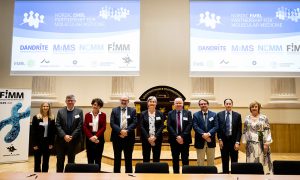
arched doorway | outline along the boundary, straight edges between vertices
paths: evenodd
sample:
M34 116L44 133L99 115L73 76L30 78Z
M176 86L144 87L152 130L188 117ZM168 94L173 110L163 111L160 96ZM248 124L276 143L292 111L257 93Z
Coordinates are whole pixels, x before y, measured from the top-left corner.
M142 111L146 110L147 108L147 101L148 97L153 96L157 98L158 102L156 108L162 112L167 117L168 112L172 110L174 102L173 104L174 99L179 97L183 99L185 101L186 99L184 95L179 91L176 89L172 87L166 86L155 86L145 91L139 98L140 101L135 101L134 104L135 104L138 122ZM139 123L138 125L136 135L136 142L140 142L140 135L141 135ZM167 142L168 140L167 128L165 128L163 132L164 136L163 137L163 142ZM184 109L188 109L190 105L190 102L184 102ZM167 125L167 121L165 121L165 126Z

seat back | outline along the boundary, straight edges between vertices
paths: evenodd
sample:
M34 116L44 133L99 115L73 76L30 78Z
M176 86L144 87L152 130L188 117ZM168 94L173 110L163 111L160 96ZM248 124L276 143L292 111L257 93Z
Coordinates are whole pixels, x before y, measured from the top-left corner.
M263 167L261 163L239 163L233 162L235 163L231 163L231 174L264 174L264 172Z
M135 167L135 173L169 173L169 168L168 163L164 162L155 162L151 163L149 162L145 162L143 163L137 163Z
M276 160L274 161L273 162L273 174L276 175L300 175L300 161L288 161Z
M99 165L97 164L83 164L68 163L65 167L65 171L63 172L74 173L89 173L100 172L99 169Z
M214 166L194 166L184 165L182 168L182 174L217 174L218 172L217 168Z

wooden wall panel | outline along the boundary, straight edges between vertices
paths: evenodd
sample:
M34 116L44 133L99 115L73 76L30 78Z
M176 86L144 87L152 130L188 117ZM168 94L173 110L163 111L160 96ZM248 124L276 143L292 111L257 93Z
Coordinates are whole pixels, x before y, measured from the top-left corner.
M286 153L299 153L300 151L300 124L290 124L289 127L289 131L290 145L291 149Z
M271 145L271 151L274 153L300 153L300 124L271 124L271 130L273 141ZM105 141L108 142L110 141L111 128L109 123L108 122L106 126L105 137ZM245 152L245 150L244 145L241 145L241 151ZM192 132L192 136L194 137L194 132Z
M291 140L290 136L291 134L290 129L290 125L288 124L271 124L271 131L273 142L271 145L271 152L289 152L291 148Z

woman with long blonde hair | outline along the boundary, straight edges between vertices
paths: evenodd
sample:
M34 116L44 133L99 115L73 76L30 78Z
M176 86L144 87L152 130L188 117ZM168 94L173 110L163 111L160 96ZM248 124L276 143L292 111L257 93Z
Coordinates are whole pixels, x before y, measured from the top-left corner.
M34 161L34 172L48 172L49 166L49 160L51 149L53 149L55 132L55 119L52 113L51 112L51 108L49 102L45 102L40 105L40 111L37 115L33 116L32 123L32 135L33 139ZM42 167L41 169L41 160L43 156Z

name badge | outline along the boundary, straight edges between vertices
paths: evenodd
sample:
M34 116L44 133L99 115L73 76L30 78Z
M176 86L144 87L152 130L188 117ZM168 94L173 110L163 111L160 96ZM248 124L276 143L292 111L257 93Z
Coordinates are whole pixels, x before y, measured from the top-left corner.
M127 118L130 118L130 115L127 115Z
M156 120L161 120L161 117L156 117Z
M77 115L75 115L75 118L79 118L80 117L77 113Z
M186 121L189 119L187 117L183 117L183 120Z
M210 120L208 121L213 121L215 119L212 117L208 119Z
M89 126L93 126L93 123L89 123Z
M44 122L39 122L40 127L41 126L44 126Z

